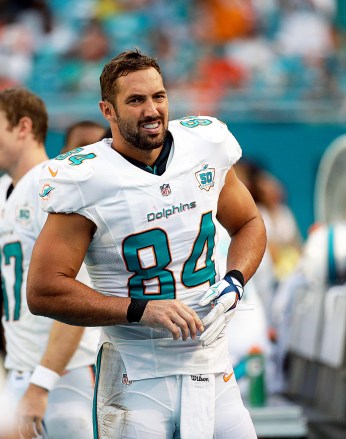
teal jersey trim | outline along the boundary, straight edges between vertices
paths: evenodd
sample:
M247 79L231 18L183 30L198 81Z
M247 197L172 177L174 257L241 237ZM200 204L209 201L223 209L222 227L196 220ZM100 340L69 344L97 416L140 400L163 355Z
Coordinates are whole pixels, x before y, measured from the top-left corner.
M333 225L328 228L328 279L331 284L335 284L337 280L337 274L335 256L334 242L335 236Z
M97 406L97 395L99 380L101 364L101 360L103 347L102 345L98 353L96 364L95 386L94 388L93 409L92 415L93 421L93 438L95 439L99 439L98 430Z

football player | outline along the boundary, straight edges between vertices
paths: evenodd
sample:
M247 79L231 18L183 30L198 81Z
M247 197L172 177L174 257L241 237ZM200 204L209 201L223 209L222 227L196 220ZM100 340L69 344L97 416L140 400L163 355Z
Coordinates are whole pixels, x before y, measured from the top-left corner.
M232 168L241 155L241 148L225 124L212 117L190 117L168 122L168 100L160 69L155 59L134 50L122 53L106 64L100 77L102 98L100 108L112 131L112 138L59 155L42 169L40 197L48 219L36 243L29 272L28 287L29 306L34 313L55 317L66 323L103 326L97 364L97 391L95 399L95 438L220 438L238 437L255 438L256 434L248 412L243 404L229 359L225 328L241 297L244 284L253 274L261 261L266 241L264 225L253 199ZM232 237L228 258L227 274L221 280L215 254L217 220L221 223ZM84 258L95 289L79 284L74 278Z
M5 89L0 92L0 168L7 173L0 180L0 241L2 282L4 298L4 313L2 319L6 341L6 351L5 366L7 370L7 378L4 392L13 396L18 404L18 417L16 422L20 429L21 437L32 438L40 434L50 438L64 438L83 439L92 438L92 398L94 383L92 367L95 361L99 330L95 328L74 327L43 317L33 315L28 309L26 295L27 272L34 243L48 215L42 211L37 193L39 185L39 175L44 164L48 159L44 145L48 123L47 111L41 99L29 91L21 88ZM88 277L82 277L87 283ZM54 248L55 242L49 243Z

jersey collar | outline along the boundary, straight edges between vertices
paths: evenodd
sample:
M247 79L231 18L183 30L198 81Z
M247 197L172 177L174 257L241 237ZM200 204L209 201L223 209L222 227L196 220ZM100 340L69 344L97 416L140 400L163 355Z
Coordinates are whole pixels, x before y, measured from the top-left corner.
M128 161L141 169L153 174L157 175L161 175L165 172L167 163L173 142L173 138L172 134L168 131L165 139L163 147L158 157L152 166L150 166L142 162L135 159L129 157L121 153L120 154Z

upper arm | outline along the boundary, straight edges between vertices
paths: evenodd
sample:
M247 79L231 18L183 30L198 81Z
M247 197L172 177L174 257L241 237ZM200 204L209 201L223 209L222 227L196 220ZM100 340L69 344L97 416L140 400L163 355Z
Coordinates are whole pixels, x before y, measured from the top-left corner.
M246 187L238 178L233 168L231 168L227 173L224 185L219 196L217 211L217 218L220 223L228 232L231 236L235 233L244 225L255 218L260 217L260 215L252 196Z
M29 277L35 277L36 282L52 281L56 276L65 276L75 278L80 268L89 245L95 230L95 225L88 219L78 214L49 214L45 223L36 241L33 251L30 264Z

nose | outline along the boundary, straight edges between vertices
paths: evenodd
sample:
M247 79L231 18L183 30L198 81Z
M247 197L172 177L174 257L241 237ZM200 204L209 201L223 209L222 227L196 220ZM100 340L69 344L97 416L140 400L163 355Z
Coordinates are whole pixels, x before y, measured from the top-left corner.
M147 117L156 117L160 114L158 108L159 108L159 104L157 103L152 99L148 99L145 104L144 111L144 116Z

